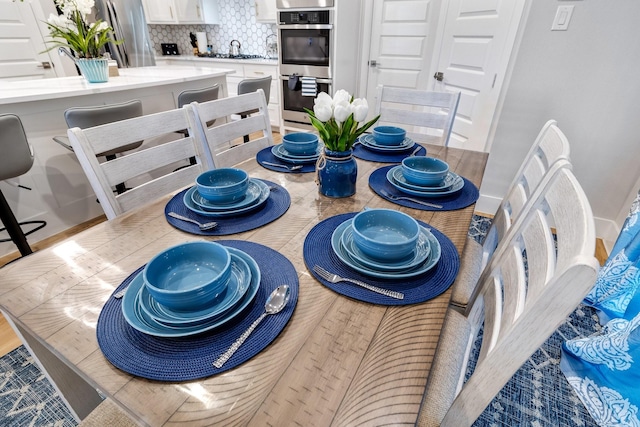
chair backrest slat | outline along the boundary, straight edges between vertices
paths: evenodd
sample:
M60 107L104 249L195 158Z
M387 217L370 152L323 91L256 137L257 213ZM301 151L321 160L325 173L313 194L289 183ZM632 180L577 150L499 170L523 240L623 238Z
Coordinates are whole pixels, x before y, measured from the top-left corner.
M180 139L161 144L139 152L134 152L126 156L119 157L103 164L102 168L108 180L110 185L115 185L119 182L130 179L142 174L153 171L159 168L175 163L176 159L185 159L198 155L192 139L186 138L180 138Z
M138 186L123 193L117 197L119 205L124 213L137 207L153 201L162 196L170 193L187 186L194 185L195 179L202 171L200 165L190 165L175 171L164 177L164 179L157 179L146 182Z
M76 154L95 192L108 219L112 219L119 215L145 203L149 202L194 182L197 175L204 170L201 160L203 153L195 132L194 114L188 105L183 108L157 113L106 124L86 129L74 128L68 130L68 136ZM148 143L141 146L137 152L126 152L116 159L100 163L95 154L117 146L142 139ZM129 189L121 194L114 194L112 186L125 181ZM180 132L187 129L190 136L184 137ZM192 157L196 157L196 164L191 166L190 161Z
M375 115L380 114L378 125L395 125L405 128L408 136L417 141L437 144L446 146L448 144L461 93L437 92L422 90L392 87L380 85L377 88Z
M273 139L265 95L261 88L256 91L233 97L219 99L203 103L192 103L195 119L205 155L206 167L213 168L230 167L253 156L260 150L273 144ZM228 116L252 111L250 116L243 115L237 120L231 120ZM207 128L205 124L214 119L221 119L225 118L226 123L220 123L224 120L217 121L215 126ZM243 143L244 138L256 133L260 134L253 139Z

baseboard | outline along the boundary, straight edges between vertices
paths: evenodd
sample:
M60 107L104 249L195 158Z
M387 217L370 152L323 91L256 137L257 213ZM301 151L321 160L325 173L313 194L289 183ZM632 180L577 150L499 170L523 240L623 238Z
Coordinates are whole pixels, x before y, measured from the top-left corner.
M481 194L480 195L475 207L475 212L484 216L493 216L497 210L502 200L501 198L494 197Z
M596 232L596 236L602 240L608 253L611 253L611 250L620 232L620 227L612 220L595 217L594 219ZM489 216L493 216L497 210L502 200L501 198L494 197L481 194L475 206L475 212L482 215Z

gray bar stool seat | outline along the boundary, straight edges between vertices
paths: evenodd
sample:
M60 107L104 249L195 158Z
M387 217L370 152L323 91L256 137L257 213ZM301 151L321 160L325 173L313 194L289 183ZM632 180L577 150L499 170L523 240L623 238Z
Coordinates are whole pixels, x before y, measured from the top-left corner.
M254 79L246 79L239 82L237 89L237 94L240 95L252 92L256 92L258 89L262 89L264 92L267 104L268 104L270 96L270 92L272 77L268 75L267 77ZM256 110L247 111L240 113L241 118L245 118L250 115L258 112L257 108ZM245 134L244 138L244 142L249 142L249 136Z
M189 90L185 90L181 92L178 96L178 108L181 108L185 105L195 102L202 103L218 99L219 95L219 91L220 85L216 84L212 86L200 89ZM213 121L207 122L207 126L209 127L214 124L215 120L211 120ZM180 133L189 134L185 129Z
M142 104L140 100L134 100L122 103L87 107L73 107L66 110L64 116L66 123L69 128L77 127L83 129L123 120L132 118L142 116ZM114 160L117 154L138 148L144 141L138 141L134 143L124 145L108 151L97 154L97 157L105 156L107 161ZM54 137L55 141L72 151L74 150L69 143L67 137ZM119 195L127 189L124 183L116 184L116 191Z
M33 150L27 139L21 120L18 116L11 114L0 115L0 144L2 155L0 159L0 181L15 178L28 172L31 168L34 161ZM0 189L0 218L4 226L0 231L7 231L10 238L0 240L0 242L13 241L23 257L31 253L32 251L25 237L46 226L46 221L30 221L18 222L4 195ZM21 225L36 225L30 231L23 232ZM27 187L20 186L20 188L31 189Z

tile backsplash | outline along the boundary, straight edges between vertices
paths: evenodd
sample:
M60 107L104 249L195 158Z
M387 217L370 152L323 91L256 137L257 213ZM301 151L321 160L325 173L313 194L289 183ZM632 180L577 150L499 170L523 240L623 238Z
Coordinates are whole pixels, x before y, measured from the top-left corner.
M266 38L271 34L277 34L276 24L256 22L255 13L255 4L253 0L214 0L218 3L220 19L220 24L212 25L148 25L150 35L157 55L162 55L160 43L177 43L180 54L187 55L192 54L189 33L203 31L207 33L208 42L212 47L213 53L228 53L231 40L236 39L241 42L241 53L248 54L266 56Z

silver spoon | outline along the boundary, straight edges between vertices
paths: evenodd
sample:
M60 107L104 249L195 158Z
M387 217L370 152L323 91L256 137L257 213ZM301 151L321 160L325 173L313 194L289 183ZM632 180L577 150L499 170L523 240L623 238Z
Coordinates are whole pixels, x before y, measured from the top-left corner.
M200 230L204 231L209 230L214 228L218 226L217 222L213 222L201 223L197 221L187 217L178 214L174 212L169 212L168 215L172 217L183 221L190 222L199 226Z
M275 163L264 161L262 163L270 166L284 168L288 170L293 171L301 169L304 166L300 165L289 166Z
M265 310L237 340L230 346L228 350L219 357L213 364L217 368L221 368L227 360L233 356L233 355L266 316L279 313L287 304L290 298L290 289L288 285L280 285L269 296L265 304Z

